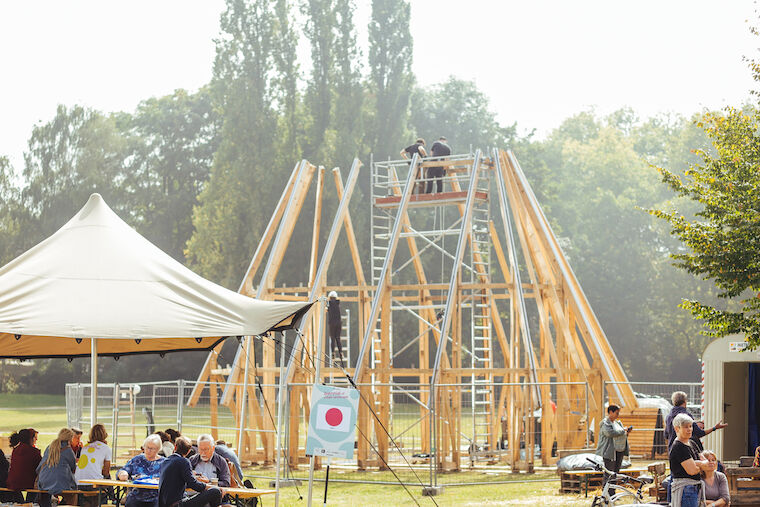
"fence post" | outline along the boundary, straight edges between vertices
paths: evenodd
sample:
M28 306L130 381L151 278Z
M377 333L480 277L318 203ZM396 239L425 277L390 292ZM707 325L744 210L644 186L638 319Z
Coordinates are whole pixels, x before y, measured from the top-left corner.
M586 443L585 448L588 449L590 445L589 434L590 421L589 412L589 386L587 381L584 383L585 387L585 416L586 424L585 441Z
M185 383L184 379L180 379L178 382L177 410L177 431L181 433L182 431L183 408L184 404L184 391Z
M118 441L118 431L119 409L119 384L114 382L113 387L112 396L113 400L112 423L112 442L113 454L114 456L118 455L117 449Z

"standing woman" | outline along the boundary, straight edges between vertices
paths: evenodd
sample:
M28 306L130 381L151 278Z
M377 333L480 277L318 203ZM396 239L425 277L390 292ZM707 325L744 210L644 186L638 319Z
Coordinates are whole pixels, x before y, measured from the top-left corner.
M38 502L41 507L49 507L51 499L50 495L59 496L63 490L76 490L76 482L74 476L76 468L76 456L70 445L75 433L69 428L64 428L59 431L57 438L47 448L37 469L39 489L45 490L48 494L41 494Z
M8 475L7 485L8 489L14 490L13 499L18 502L23 502L23 496L20 490L34 489L37 474L36 470L41 460L41 454L39 449L35 447L38 431L28 428L12 434L10 438L10 444L13 448L10 467ZM35 494L30 493L27 500L31 500Z
M703 480L707 507L725 507L730 505L730 495L726 476L722 472L717 471L718 459L714 452L706 449L702 454L710 465L702 471Z
M709 462L703 459L698 452L696 445L691 439L693 428L693 420L688 414L680 413L673 418L673 425L676 436L669 453L669 461L672 479L671 486L671 507L697 507L705 502L705 492L699 471L709 468Z
M92 426L89 435L88 443L82 447L75 474L76 481L80 490L93 490L92 486L80 483L84 479L101 479L109 477L112 452L106 441L108 435L103 425L98 423Z
M620 472L623 457L629 454L628 435L632 429L632 427L625 429L619 419L620 409L617 405L609 405L607 409L607 416L601 421L597 448L595 453L603 458L605 468L616 473Z

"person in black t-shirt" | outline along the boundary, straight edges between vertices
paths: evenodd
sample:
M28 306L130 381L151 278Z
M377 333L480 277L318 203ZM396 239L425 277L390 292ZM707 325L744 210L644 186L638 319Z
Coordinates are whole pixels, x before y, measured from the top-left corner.
M329 294L329 298L327 312L328 332L331 342L331 351L337 349L341 365L343 365L343 356L341 340L342 320L341 316L340 303L337 292L331 291Z
M425 146L425 142L423 138L418 138L415 143L401 150L400 154L403 158L407 159L411 159L416 154L420 157L427 157L426 151L424 147ZM416 193L422 193L424 190L424 182L419 182L416 186ZM418 181L422 175L418 172L415 177Z
M704 500L704 489L701 482L700 471L709 467L709 462L700 455L695 444L691 439L693 428L693 420L688 414L678 414L672 422L677 436L670 449L669 456L669 461L672 479L671 486L671 498L673 507L698 507L700 500Z
M432 193L434 181L437 185L437 193L441 193L443 189L443 181L442 179L445 174L445 170L444 167L429 167L426 172L427 182L426 193ZM442 136L431 146L431 156L443 158L451 155L451 148L447 143L446 137Z

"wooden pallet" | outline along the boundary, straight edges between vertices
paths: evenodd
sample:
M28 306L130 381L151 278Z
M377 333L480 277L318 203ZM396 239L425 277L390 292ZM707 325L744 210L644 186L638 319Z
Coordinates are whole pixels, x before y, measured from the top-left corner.
M603 473L595 470L579 470L575 471L565 471L560 473L560 493L567 493L578 494L597 489L603 487ZM624 469L619 472L632 477L637 477L645 470L641 469Z
M663 426L663 422L658 408L637 408L631 409L621 408L620 419L625 428L632 425L634 427L633 431L629 434L628 439L631 456L642 457L646 459L652 459L661 453L664 442L657 442L664 438L662 430Z

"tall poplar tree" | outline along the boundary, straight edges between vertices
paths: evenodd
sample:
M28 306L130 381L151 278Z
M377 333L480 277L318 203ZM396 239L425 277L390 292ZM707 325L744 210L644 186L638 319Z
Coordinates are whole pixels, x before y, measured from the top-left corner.
M369 88L374 101L372 109L372 117L368 133L369 143L377 159L397 154L400 148L405 145L409 112L409 101L414 81L412 71L413 43L410 31L410 4L404 0L373 0L371 19L369 26Z
M282 190L278 182L288 176L276 172L283 168L277 164L276 141L278 117L275 107L278 95L274 87L274 34L276 27L272 1L264 0L227 0L227 7L221 18L221 33L217 43L213 85L224 118L219 149L216 153L209 183L199 197L200 205L195 209L193 223L196 230L189 242L186 253L189 262L203 275L231 288L237 287L273 206L273 202Z

